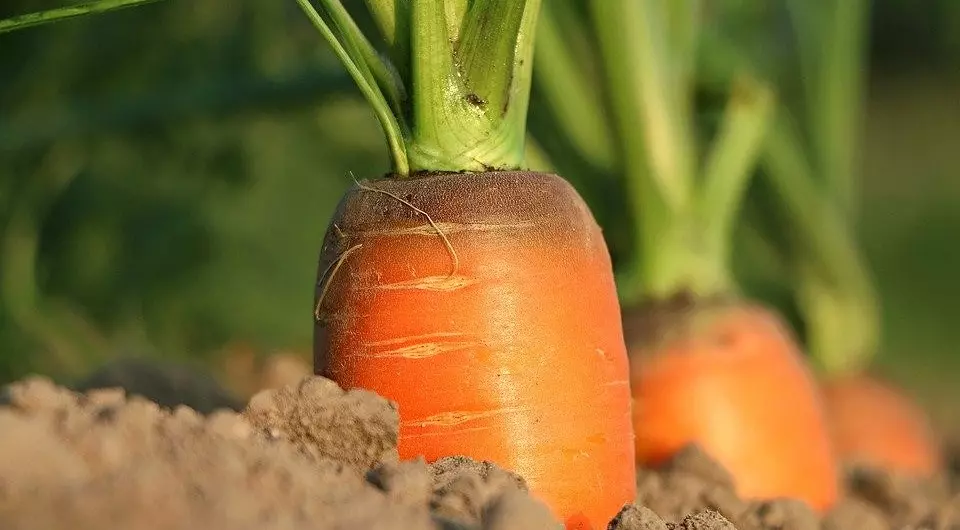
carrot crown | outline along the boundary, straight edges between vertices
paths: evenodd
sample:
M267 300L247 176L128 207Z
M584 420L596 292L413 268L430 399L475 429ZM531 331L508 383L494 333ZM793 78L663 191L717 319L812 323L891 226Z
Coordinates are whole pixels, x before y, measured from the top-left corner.
M380 32L380 50L362 32L339 0L319 0L320 13L307 0L296 0L322 34L374 110L387 138L394 173L401 178L421 171L480 171L518 168L523 160L527 110L531 80L534 33L541 0L364 0Z
M706 297L735 289L728 265L734 223L745 188L754 170L774 103L774 92L745 68L733 82L719 132L702 154L694 122L694 76L700 29L698 2L662 0L604 0L579 2L553 2L545 5L540 31L545 38L538 46L538 87L559 112L566 137L598 167L611 167L610 157L617 159L633 220L627 263L617 271L621 298L628 303L647 298L665 298L683 291ZM576 62L578 40L591 43L585 47L602 66L598 84L566 74ZM610 138L614 155L595 138ZM597 134L582 134L578 127L588 127ZM610 120L598 122L596 116L610 116ZM593 109L572 114L572 108Z

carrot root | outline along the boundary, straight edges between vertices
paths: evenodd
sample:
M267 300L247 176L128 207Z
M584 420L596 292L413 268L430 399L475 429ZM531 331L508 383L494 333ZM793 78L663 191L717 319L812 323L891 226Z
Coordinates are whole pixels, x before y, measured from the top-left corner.
M648 329L644 337L631 336L632 390L635 401L634 423L637 436L637 462L655 466L690 444L696 444L731 473L739 494L748 498L792 497L802 499L817 511L825 511L836 501L839 492L838 471L817 384L792 336L776 315L761 307L730 301L674 307L655 330Z
M349 388L362 386L397 402L401 417L399 449L402 458L424 457L429 461L456 454L491 461L522 475L530 487L560 518L579 528L604 528L625 503L633 502L636 489L628 365L610 259L598 225L574 188L555 175L521 172L494 172L470 174L437 174L407 179L355 184L340 203L321 253L316 301L315 371Z

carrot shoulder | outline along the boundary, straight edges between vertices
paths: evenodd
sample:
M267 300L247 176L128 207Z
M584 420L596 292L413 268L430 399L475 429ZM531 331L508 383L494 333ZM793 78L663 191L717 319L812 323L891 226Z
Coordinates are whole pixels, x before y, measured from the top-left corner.
M455 454L493 461L524 476L532 490L572 527L601 528L636 494L627 360L610 260L601 232L583 201L570 185L555 175L523 172L435 174L403 180L391 179L358 183L345 195L327 232L319 266L315 352L317 370L346 386L369 388L399 403L401 422L399 446L402 459L423 455L428 461Z

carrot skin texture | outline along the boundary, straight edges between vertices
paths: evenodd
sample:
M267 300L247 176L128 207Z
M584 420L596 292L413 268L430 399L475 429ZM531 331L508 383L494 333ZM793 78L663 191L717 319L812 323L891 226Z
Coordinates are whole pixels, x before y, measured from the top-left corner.
M823 512L833 506L839 495L839 469L834 455L817 382L785 326L774 314L759 306L734 304L703 310L693 309L686 327L678 326L673 335L665 335L656 343L631 346L634 423L637 436L636 451L638 463L657 466L689 444L695 443L730 472L740 495L747 498L794 497L805 501L816 511Z
M493 462L523 475L531 489L571 528L604 528L621 507L636 497L628 364L610 258L598 225L572 186L556 175L521 172L438 174L406 180L387 179L355 185L343 198L326 236L319 266L317 296L323 295L315 338L315 371L349 388L362 386L398 403L401 419L399 450L402 459L423 455L429 461L456 454Z
M828 415L837 452L843 461L867 464L888 470L925 478L935 475L942 467L941 445L923 410L910 400L891 384L866 374L857 374L849 376L832 378L824 382L823 387Z

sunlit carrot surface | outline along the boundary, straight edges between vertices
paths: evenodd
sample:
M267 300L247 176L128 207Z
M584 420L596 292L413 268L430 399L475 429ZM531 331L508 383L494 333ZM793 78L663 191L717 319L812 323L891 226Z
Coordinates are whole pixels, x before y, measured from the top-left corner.
M674 310L658 328L628 333L631 353L637 462L655 466L693 442L730 471L740 495L749 498L794 497L805 501L820 512L834 504L838 494L837 469L816 383L791 335L777 317L763 307L721 303ZM639 329L629 318L625 323L628 330Z
M824 383L824 392L835 445L841 458L846 461L864 463L907 474L926 477L934 475L942 466L940 444L928 422L926 414L904 394L889 383L865 374L849 376L833 378Z
M318 277L319 321L315 352L316 370L347 387L369 388L397 402L401 417L399 448L402 459L423 455L429 461L453 454L495 462L524 476L534 494L543 499L570 528L605 528L609 520L636 494L628 380L629 372L610 260L602 235L590 212L571 186L557 176L520 172L451 174L356 184L341 203L325 240Z

